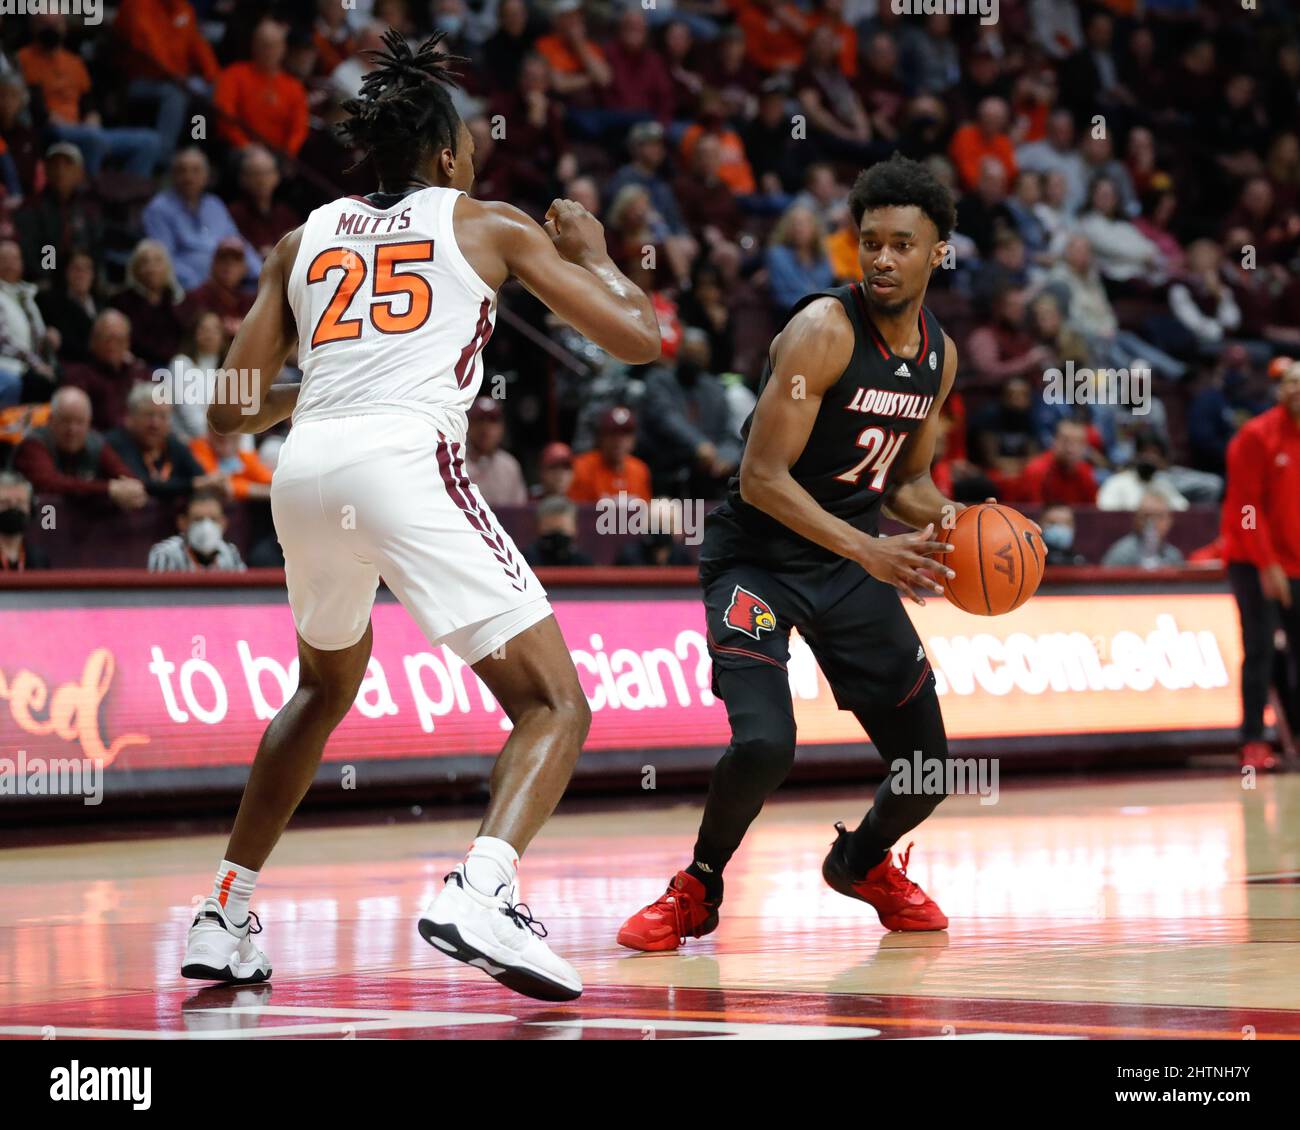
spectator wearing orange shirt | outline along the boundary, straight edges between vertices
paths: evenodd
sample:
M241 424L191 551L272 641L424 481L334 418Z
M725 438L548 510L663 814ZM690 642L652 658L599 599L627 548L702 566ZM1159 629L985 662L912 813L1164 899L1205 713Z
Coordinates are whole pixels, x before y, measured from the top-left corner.
M691 165L694 150L701 136L710 136L718 142L719 159L716 171L719 179L737 196L754 195L757 186L741 137L726 121L724 104L720 93L707 87L700 96L699 120L688 127L682 136L680 147L683 165Z
M612 72L600 47L588 37L581 0L558 0L551 8L551 31L537 40L534 48L546 61L551 69L553 90L570 106L594 107L599 102L598 93L612 82Z
M159 137L152 129L105 128L90 99L91 79L81 56L65 48L66 18L57 12L31 16L35 40L18 52L18 60L25 82L42 97L50 134L57 140L71 142L81 151L87 173L94 176L105 160L120 160L127 170L141 176L151 175L158 161Z
M636 440L636 419L627 407L619 406L607 410L599 421L597 447L576 457L573 464L573 479L569 489L569 497L577 503L594 503L606 498L618 498L621 493L649 502L651 495L651 477L648 465L632 453Z
M981 163L985 158L992 157L1001 163L1007 174L1007 183L1013 183L1017 174L1014 146L1008 131L1010 112L1005 100L998 97L987 97L979 103L976 121L962 126L955 132L950 145L950 154L958 173L963 190L972 190L979 180Z
M169 163L184 124L190 95L208 97L220 71L214 52L199 29L197 18L188 0L123 0L113 27L124 51L122 67L130 79L126 93L132 99L156 104L156 129L160 144L159 161Z
M308 105L303 83L283 70L287 41L287 30L283 24L268 18L259 22L252 39L252 59L227 66L217 80L214 101L221 115L220 128L223 136L234 146L242 148L255 140L293 156L297 155L308 135Z
M798 67L803 59L805 42L810 30L808 18L794 5L776 0L731 0L737 24L745 32L749 57L764 71L788 70Z
M223 490L228 498L236 500L263 500L269 498L272 472L261 460L255 450L241 450L239 434L223 435L209 430L207 436L194 439L190 445L190 452L210 479L219 479Z

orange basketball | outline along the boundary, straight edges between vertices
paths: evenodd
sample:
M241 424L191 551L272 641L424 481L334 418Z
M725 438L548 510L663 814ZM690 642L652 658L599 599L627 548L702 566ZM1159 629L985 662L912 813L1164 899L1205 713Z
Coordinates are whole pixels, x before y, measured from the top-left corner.
M1034 594L1042 578L1046 552L1040 533L1034 525L1016 510L1000 504L986 503L968 507L958 515L954 527L940 533L954 548L952 553L934 556L955 571L956 576L945 581L945 596L957 607L975 615L992 616L1004 614L1020 606Z

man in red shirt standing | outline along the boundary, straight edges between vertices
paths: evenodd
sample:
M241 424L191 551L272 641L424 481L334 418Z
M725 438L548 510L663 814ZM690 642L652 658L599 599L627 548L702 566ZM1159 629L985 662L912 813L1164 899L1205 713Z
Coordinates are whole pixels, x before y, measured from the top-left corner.
M1243 635L1242 690L1243 707L1241 765L1270 770L1278 761L1264 735L1263 713L1272 674L1275 628L1281 621L1292 657L1300 656L1300 362L1292 362L1280 374L1277 405L1244 424L1227 448L1227 484L1221 519L1221 534L1229 578L1239 609ZM1300 702L1296 685L1287 685L1285 706L1288 717L1295 718Z
M1033 458L1025 466L1014 490L1020 500L1046 504L1095 505L1098 488L1092 469L1086 458L1088 438L1085 426L1077 421L1065 419L1059 422L1056 429L1052 449Z

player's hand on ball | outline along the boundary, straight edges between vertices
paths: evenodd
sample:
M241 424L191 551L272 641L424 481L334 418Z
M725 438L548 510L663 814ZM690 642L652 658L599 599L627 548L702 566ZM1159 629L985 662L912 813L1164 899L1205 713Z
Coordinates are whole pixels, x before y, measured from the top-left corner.
M933 540L935 525L931 522L924 530L883 538L868 538L858 562L875 578L898 589L900 593L921 605L925 603L921 593L944 594L944 587L938 578L955 575L951 569L931 559L930 554L951 552L952 548L947 542Z
M589 259L606 255L606 247L603 226L584 206L570 199L555 199L546 213L544 227L560 255L568 261L581 265Z

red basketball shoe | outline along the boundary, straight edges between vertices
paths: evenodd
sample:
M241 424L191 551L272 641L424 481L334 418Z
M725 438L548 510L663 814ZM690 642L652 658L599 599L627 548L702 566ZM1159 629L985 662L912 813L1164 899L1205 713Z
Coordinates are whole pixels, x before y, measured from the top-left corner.
M697 878L681 870L672 880L662 896L629 918L619 930L617 941L620 945L640 951L669 951L677 949L688 937L701 937L715 930L718 924L717 903L707 901L704 886Z
M891 852L861 879L853 879L847 862L848 833L843 824L836 822L837 836L824 862L822 872L826 883L838 893L866 902L875 908L882 924L891 931L934 931L947 929L948 920L936 903L915 883L906 877L906 870L912 845L903 853L896 867Z
M1263 740L1256 740L1245 743L1240 749L1240 764L1242 768L1253 768L1259 770L1269 771L1277 767L1279 760L1268 742Z

